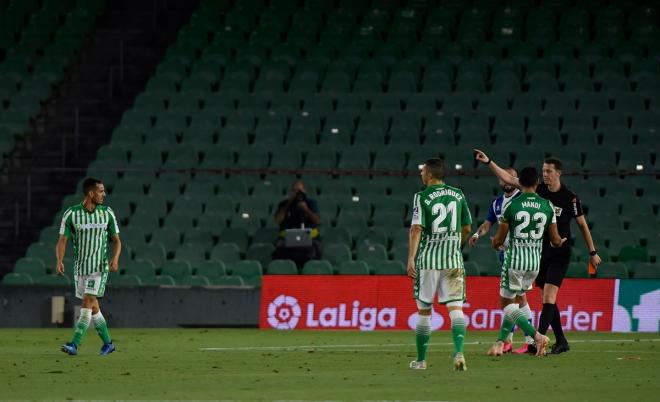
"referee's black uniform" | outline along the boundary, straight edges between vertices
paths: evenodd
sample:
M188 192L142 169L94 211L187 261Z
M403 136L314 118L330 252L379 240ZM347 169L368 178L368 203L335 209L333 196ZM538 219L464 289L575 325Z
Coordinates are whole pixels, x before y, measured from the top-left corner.
M541 197L551 201L555 209L556 218L558 231L561 238L567 238L567 240L560 248L551 248L548 235L544 237L539 273L536 279L536 285L541 288L547 283L560 287L570 263L571 251L571 246L570 242L571 236L570 223L571 219L584 215L581 203L576 194L569 190L565 185L561 184L560 189L555 192L551 192L545 183L541 183L537 188L536 192Z
M552 202L554 206L559 236L568 240L559 248L551 248L548 236L544 237L539 273L536 279L536 284L541 290L546 283L560 287L569 266L571 254L571 240L570 220L583 215L582 205L576 194L569 190L565 185L561 184L559 191L551 192L545 183L540 183L536 191L538 195ZM561 326L561 320L559 310L556 304L544 303L539 323L539 333L546 334L549 325L553 326L557 346L565 347L568 351L568 345Z

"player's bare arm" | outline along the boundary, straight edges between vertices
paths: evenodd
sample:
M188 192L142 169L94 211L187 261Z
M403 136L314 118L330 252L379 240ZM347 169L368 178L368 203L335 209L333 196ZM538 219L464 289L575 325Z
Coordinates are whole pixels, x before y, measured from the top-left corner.
M500 179L507 184L511 185L521 190L521 187L518 179L499 166L493 161L482 151L478 149L474 149L475 159L482 163L487 165L494 174Z
M114 244L113 250L113 254L112 258L109 263L109 268L110 272L116 272L118 269L119 258L121 251L121 241L119 235L114 235L112 237Z
M414 279L417 275L415 264L415 257L417 253L421 236L422 230L422 226L413 224L410 229L409 238L409 250L407 264L407 272L408 276Z
M479 238L483 236L489 232L492 226L491 222L487 220L481 224L476 232L469 238L468 242L471 247L475 246Z
M596 248L587 223L584 215L576 217L576 222L581 232L586 244L587 244L588 250L591 256L590 258L591 262L594 266L598 266L602 261L600 257L596 252Z
M504 221L500 221L497 232L493 238L491 244L493 249L498 250L502 247L505 241L507 234L509 230L509 226L508 222Z
M551 223L548 228L548 233L551 247L556 248L561 247L567 240L567 238L561 238L558 231L556 223Z
M60 235L56 247L56 269L57 275L64 276L64 270L63 259L65 255L67 240L67 236Z
M468 238L471 230L471 225L467 224L469 225L462 225L461 230L461 246L463 246L465 242Z

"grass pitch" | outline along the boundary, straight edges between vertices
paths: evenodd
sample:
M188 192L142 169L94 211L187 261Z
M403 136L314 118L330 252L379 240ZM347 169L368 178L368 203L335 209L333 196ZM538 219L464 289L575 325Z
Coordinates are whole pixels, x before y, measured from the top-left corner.
M0 329L0 399L213 399L236 400L358 400L527 401L655 401L660 393L660 334L568 333L572 351L561 355L539 358L511 355L498 358L488 358L485 354L496 334L469 331L466 341L467 372L452 372L450 332L432 333L427 371L411 371L408 362L415 357L414 336L413 332L320 332L310 331L284 332L256 330L200 329L110 329L118 351L106 357L97 356L101 341L91 329L77 356L68 356L59 351L59 346L68 340L72 332L68 329Z

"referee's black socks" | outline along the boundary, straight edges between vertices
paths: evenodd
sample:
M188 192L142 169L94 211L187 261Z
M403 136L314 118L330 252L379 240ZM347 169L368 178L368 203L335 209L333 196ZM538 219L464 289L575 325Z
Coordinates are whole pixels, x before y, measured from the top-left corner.
M539 321L538 331L545 335L549 327L552 326L556 341L556 343L562 344L567 342L563 332L559 310L556 304L552 303L544 303Z
M552 303L543 303L542 311L540 316L538 330L540 333L545 335L549 327L553 320L555 313L556 309L556 305Z
M568 343L564 335L562 327L560 312L556 304L553 304L555 312L551 324L555 337L557 344L563 344Z

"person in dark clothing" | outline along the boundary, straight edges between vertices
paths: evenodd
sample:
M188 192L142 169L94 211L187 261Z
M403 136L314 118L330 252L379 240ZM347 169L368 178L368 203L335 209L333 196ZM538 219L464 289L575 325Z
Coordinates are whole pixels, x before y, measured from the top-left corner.
M557 341L551 349L551 354L559 354L570 350L569 344L564 335L561 323L560 313L556 303L557 296L562 282L567 271L571 255L571 247L569 242L558 248L551 248L545 240L543 246L539 274L536 279L536 285L542 289L543 306L538 328L540 333L545 334L551 325ZM554 206L558 230L561 237L571 238L570 221L574 217L589 250L591 264L597 267L602 262L596 249L578 196L561 183L560 178L563 166L559 159L550 157L544 160L542 173L543 177L543 183L539 184L536 191L538 195L550 201ZM497 177L506 183L519 187L518 180L496 164L483 152L475 149L475 158L489 167Z
M303 180L296 180L292 184L288 198L279 203L275 216L275 220L279 226L280 232L279 236L273 256L274 259L292 259L300 269L308 261L312 259L319 259L321 255L320 251L320 247L318 226L321 222L320 213L316 200L307 196L307 192ZM286 230L291 229L302 229L310 229L312 240L312 247L286 247L285 240Z

